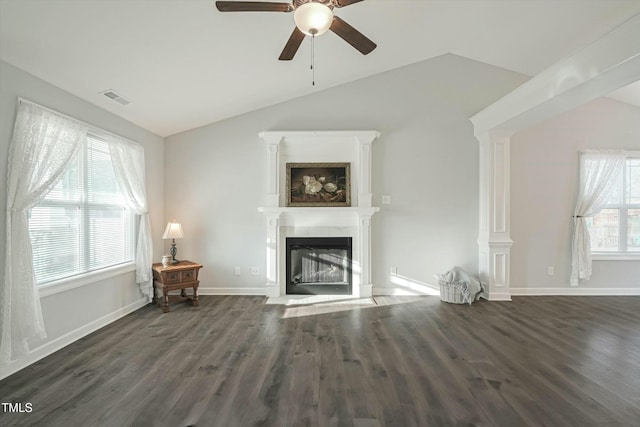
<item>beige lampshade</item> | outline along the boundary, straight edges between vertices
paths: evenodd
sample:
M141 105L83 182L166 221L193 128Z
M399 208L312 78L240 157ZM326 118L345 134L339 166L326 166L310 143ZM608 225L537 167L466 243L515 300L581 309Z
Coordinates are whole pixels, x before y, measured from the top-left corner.
M166 227L166 228L162 237L164 239L180 239L184 237L184 235L181 224L176 222L169 222Z

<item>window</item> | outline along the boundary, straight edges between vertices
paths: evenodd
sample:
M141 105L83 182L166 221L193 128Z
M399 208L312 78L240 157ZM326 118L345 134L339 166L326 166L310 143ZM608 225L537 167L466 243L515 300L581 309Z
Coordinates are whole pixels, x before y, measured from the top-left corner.
M613 191L609 195L601 211L587 221L590 235L592 254L640 254L640 152L638 156L628 157L625 163L619 180Z
M95 136L88 135L86 143L75 160L56 185L41 202L30 210L29 229L32 246L34 272L37 284L41 284L119 264L133 262L134 232L134 214L126 205L122 196L115 176L107 142Z

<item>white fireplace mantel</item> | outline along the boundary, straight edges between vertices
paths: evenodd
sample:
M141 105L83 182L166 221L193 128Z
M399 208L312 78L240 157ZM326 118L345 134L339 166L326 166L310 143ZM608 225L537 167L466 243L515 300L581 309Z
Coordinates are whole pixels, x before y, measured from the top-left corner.
M327 227L328 223L326 219L330 218L329 225L334 227L341 226L357 226L359 219L369 218L380 209L376 207L356 208L350 207L341 208L325 207L278 207L274 208L264 207L260 207L258 210L268 216L274 216L279 217L281 226Z
M267 183L266 206L257 209L265 215L267 228L267 271L266 295L270 297L285 296L285 245L287 237L353 237L352 259L353 265L353 297L366 297L372 295L371 270L371 218L380 208L372 206L371 179L371 148L373 141L380 136L377 131L270 131L259 133L260 138L266 143L268 165L267 170ZM286 207L286 163L351 163L351 207Z

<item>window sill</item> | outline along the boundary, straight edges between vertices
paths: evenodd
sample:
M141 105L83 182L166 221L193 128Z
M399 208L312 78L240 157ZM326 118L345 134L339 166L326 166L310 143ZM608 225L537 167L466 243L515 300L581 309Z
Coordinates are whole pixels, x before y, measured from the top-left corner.
M127 263L120 265L114 266L83 274L67 278L51 282L36 287L39 291L40 298L46 297L90 284L113 277L135 271L135 263Z
M595 261L640 261L640 253L592 253L592 260Z

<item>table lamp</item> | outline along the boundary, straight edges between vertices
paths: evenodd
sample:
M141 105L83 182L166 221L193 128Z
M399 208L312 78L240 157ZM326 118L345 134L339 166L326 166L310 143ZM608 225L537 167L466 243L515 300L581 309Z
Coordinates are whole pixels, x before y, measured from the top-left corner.
M167 224L166 228L162 237L164 239L172 239L170 251L172 258L171 264L175 264L179 262L176 258L177 250L176 246L175 239L180 239L184 237L184 234L180 223L175 222L175 219Z

